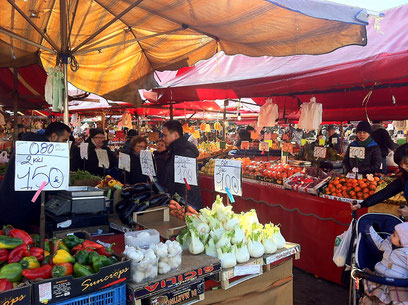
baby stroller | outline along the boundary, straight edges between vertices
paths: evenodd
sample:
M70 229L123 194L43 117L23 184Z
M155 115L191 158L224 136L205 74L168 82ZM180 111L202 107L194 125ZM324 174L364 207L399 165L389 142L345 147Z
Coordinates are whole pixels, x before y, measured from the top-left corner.
M359 299L364 296L364 292L363 285L359 285L361 279L365 279L369 281L383 285L387 285L397 287L408 287L408 279L396 279L385 277L383 277L363 271L367 268L373 271L376 263L382 260L383 252L377 249L369 235L368 227L372 226L382 238L385 238L392 234L395 226L404 221L393 215L381 213L370 213L363 215L356 221L356 213L353 212L353 224L354 228L352 238L348 262L351 267L351 276L349 296L349 305L354 304L352 305L358 304Z

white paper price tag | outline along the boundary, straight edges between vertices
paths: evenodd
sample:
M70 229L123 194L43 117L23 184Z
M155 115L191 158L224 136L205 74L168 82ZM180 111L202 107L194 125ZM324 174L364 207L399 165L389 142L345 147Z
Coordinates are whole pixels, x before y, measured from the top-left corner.
M242 185L241 181L242 161L235 160L219 159L215 160L214 174L214 178L215 192L226 193L225 188L229 188L228 189L232 195L242 196Z
M319 158L326 158L326 156L327 148L323 147L315 147L314 150L314 157Z
M335 138L332 138L332 144L337 144L338 142L338 141L337 137L333 137Z
M70 161L69 147L68 143L44 142L16 141L16 147L15 170L15 191L31 191L38 190L44 181L46 184L43 190L68 190Z
M88 149L89 143L85 142L82 142L80 145L80 155L81 159L85 159L88 160Z
M259 145L259 151L269 151L269 143L267 142L260 142Z
M175 155L174 164L174 170L175 176L174 178L176 183L180 183L185 184L184 179L186 179L188 184L197 186L196 162L196 158L192 158Z
M140 160L142 172L143 175L150 176L156 176L155 169L155 167L153 161L152 153L148 150L142 150L140 154Z
M350 173L347 173L346 177L350 179L355 179L356 177L356 173L352 172L348 172Z
M260 273L260 265L258 264L254 265L234 266L234 276L254 275Z
M96 154L98 159L98 166L102 168L108 169L110 165L110 164L107 152L105 149L95 149Z
M127 170L125 171L130 172L130 155L123 153L119 152L119 157L118 168L120 169Z
M365 148L363 147L350 147L349 153L349 157L352 158L366 159L365 158Z

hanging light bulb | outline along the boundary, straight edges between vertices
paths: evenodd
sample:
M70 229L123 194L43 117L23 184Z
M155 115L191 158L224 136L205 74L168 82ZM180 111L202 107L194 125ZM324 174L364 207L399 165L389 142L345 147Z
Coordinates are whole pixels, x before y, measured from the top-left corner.
M242 117L241 119L241 113L238 113L238 115L237 120L240 121L241 121Z

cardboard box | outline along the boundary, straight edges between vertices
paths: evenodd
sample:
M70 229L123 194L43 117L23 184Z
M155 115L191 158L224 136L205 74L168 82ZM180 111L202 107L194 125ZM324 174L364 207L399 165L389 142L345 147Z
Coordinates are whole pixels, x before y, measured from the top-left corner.
M31 303L31 286L30 284L26 284L25 286L20 287L0 293L0 305L30 305Z
M328 177L323 179L319 178L318 180L315 180L316 178L306 175L300 173L296 173L284 181L284 186L285 188L304 193L310 193L308 194L318 195L319 191L330 179L330 177ZM299 182L295 182L300 179L302 178L306 178L313 179L313 182L307 183Z
M37 281L32 281L32 288L33 300L32 304L50 304L64 300L91 293L110 287L116 284L128 281L130 278L130 260L125 260L114 264L101 268L99 272L88 277L74 278L72 276L68 276Z

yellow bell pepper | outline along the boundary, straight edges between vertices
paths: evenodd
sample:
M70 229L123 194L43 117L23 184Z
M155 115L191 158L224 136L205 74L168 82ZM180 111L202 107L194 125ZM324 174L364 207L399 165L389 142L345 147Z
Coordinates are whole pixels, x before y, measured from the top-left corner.
M53 263L55 264L64 263L75 263L75 258L68 252L65 250L62 249L58 250L53 259Z

